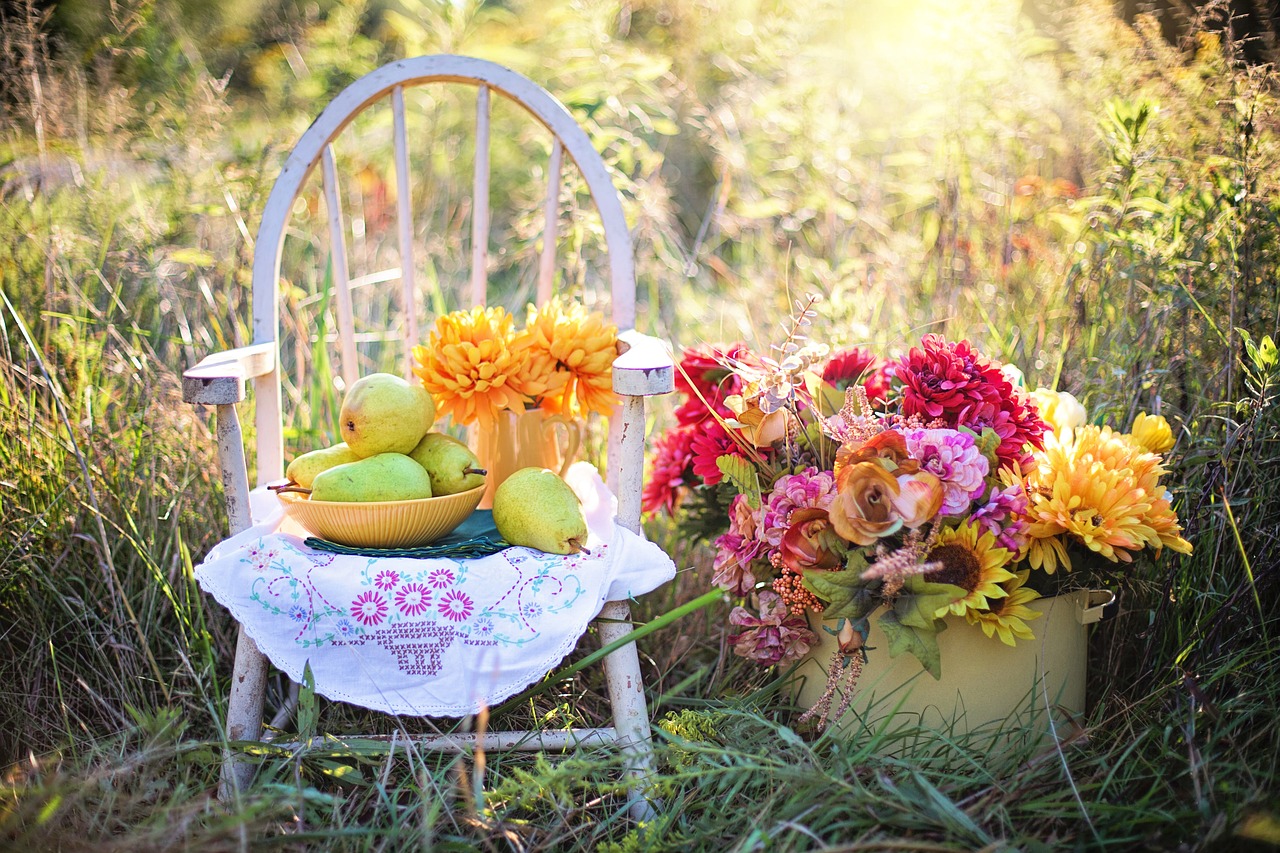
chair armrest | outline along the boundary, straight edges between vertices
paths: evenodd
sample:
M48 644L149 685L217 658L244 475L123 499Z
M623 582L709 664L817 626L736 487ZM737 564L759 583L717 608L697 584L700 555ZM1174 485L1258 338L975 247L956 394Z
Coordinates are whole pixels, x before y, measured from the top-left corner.
M674 362L669 348L662 340L631 330L619 334L618 344L620 353L613 363L612 379L614 392L626 396L649 396L669 393L674 390Z
M275 341L238 348L209 355L183 373L183 401L194 404L219 405L235 404L243 401L245 395L244 380L269 374L276 366L276 346Z

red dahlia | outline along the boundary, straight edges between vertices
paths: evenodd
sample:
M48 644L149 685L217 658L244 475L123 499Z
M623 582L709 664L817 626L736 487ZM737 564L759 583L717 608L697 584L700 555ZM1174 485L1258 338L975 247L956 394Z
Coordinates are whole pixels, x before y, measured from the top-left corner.
M834 352L823 368L822 379L843 392L859 380L872 402L885 400L889 386L888 364L866 349L859 347L852 347Z
M1041 447L1046 426L1024 391L1013 386L998 365L977 352L968 341L948 342L941 335L929 334L924 337L921 348L914 348L896 364L895 375L901 384L902 406L904 415L917 415L927 421L940 420L953 429L963 425L978 432L988 427L994 429L1001 439L997 453L1000 463L1021 466L1027 457L1024 446Z
M681 498L684 488L690 484L692 456L691 446L695 432L694 428L676 427L669 430L654 442L655 450L650 471L645 480L642 497L642 508L647 514L665 508L669 514L673 514Z
M735 360L752 363L757 360L744 343L739 342L724 348L708 344L701 344L684 350L675 378L676 389L683 395L684 401L675 413L679 424L684 425L695 423L709 417L707 404L727 418L731 413L722 401L725 397L741 393L744 382L730 366ZM699 392L706 402L699 398Z

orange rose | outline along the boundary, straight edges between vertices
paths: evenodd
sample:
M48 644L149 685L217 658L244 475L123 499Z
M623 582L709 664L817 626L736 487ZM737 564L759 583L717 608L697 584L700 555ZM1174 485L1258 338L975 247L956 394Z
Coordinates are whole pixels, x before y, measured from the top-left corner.
M857 445L850 444L844 445L838 450L834 469L837 475L843 468L860 462L881 459L891 462L896 474L914 473L919 470L919 462L909 456L903 434L893 429L888 429Z
M842 467L836 477L837 493L828 511L831 524L838 535L850 542L863 546L872 544L879 538L891 535L902 527L903 519L894 508L893 501L900 495L899 481L877 461L862 461Z

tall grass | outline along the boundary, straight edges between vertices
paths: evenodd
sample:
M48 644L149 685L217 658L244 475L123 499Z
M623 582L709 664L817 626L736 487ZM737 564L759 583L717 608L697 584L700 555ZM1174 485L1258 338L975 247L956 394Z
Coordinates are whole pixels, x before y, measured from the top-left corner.
M1030 21L1003 4L925 4L897 19L820 3L805 13L731 0L700 6L605 2L499 7L420 0L391 15L353 5L279 24L292 40L266 46L235 67L255 82L226 85L171 13L128 3L85 62L48 43L37 17L5 20L7 126L0 141L0 690L0 845L18 849L225 849L259 843L341 849L903 849L1212 849L1276 841L1279 489L1275 271L1280 250L1273 70L1239 64L1239 45L1208 32L1171 47L1146 18L1130 29L1092 2L1053 5ZM491 56L546 83L579 116L615 171L637 236L643 325L678 343L764 337L790 291L823 292L829 342L903 347L927 329L968 336L1026 369L1030 381L1076 392L1109 424L1158 408L1176 424L1176 503L1197 551L1127 577L1121 617L1092 637L1089 714L1058 749L999 746L990 735L886 729L844 739L796 729L784 673L754 671L728 651L722 602L687 616L640 643L661 756L654 787L666 807L649 826L628 823L615 753L586 751L566 758L491 756L479 783L471 760L337 744L288 753L264 750L256 783L227 809L213 801L234 625L194 586L191 567L225 530L206 415L179 403L177 374L204 353L246 342L253 227L284 152L328 95L385 57L448 50ZM311 239L306 216L286 247L292 334L286 349L291 449L325 441L337 392L323 228ZM344 164L371 177L346 189L369 229L352 256L364 272L396 264L375 227L385 122L375 115L339 146ZM603 724L609 713L597 668L586 668L508 713L509 724ZM498 291L514 305L523 301L538 218L532 195L510 183L515 212L494 225L509 253L494 272ZM647 622L706 592L708 552L655 522L650 530L683 568L675 583L635 606ZM395 365L400 321L371 285L359 299L362 370ZM430 211L422 234L466 218L465 189L444 180L439 159L421 158L415 202ZM464 266L454 243L424 242L422 308L449 307ZM297 725L413 732L436 723L377 717L308 698ZM563 271L566 286L588 293L598 279L597 227L588 218L567 238L594 262ZM501 112L513 140L494 156L498 184L541 150ZM425 105L439 148L465 159L450 123L462 108L446 99ZM565 187L565 211L586 206L581 187ZM942 45L968 45L943 66Z

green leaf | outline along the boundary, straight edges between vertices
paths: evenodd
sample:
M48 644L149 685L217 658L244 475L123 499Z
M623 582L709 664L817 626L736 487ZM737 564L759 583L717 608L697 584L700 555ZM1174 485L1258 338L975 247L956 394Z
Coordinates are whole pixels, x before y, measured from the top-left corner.
M937 640L937 633L945 628L945 623L938 621L936 630L926 630L902 624L895 610L890 610L881 615L879 623L889 642L889 652L892 657L896 657L904 652L909 652L915 656L926 670L936 679L941 678L941 666L940 653Z
M824 601L826 605L822 615L824 619L846 618L855 621L866 616L880 603L879 597L860 576L866 567L866 561L859 551L849 554L847 568L840 571L827 571L815 570L803 572L803 585L810 592Z
M902 624L924 630L935 630L934 626L938 619L935 614L953 601L966 595L965 590L955 585L927 581L923 576L915 575L908 579L895 602L895 610Z
M319 708L315 693L315 680L308 661L305 665L300 686L297 710L299 740L306 742L315 737L318 725Z
M761 494L756 468L747 460L742 457L730 454L726 454L717 458L717 467L745 497L752 509L760 508Z

